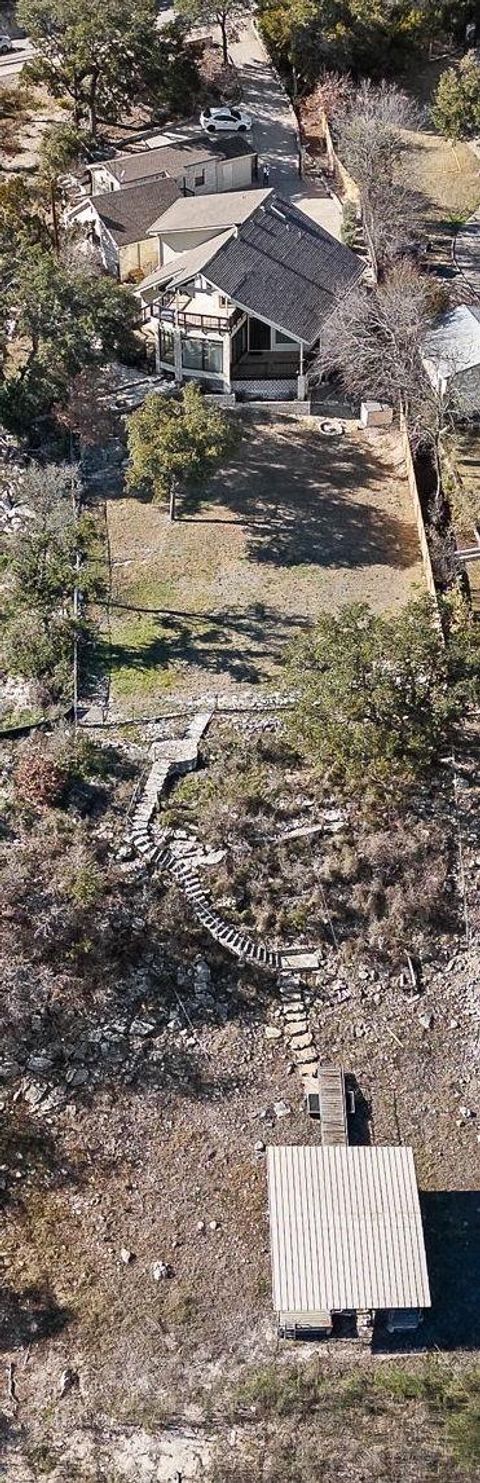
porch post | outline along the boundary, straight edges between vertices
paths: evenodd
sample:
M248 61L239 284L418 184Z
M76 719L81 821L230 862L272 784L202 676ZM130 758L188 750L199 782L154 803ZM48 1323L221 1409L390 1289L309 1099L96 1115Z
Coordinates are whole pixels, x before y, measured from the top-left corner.
M304 347L302 341L300 344L299 373L297 377L297 396L299 401L302 401L306 399L306 377L304 373Z
M223 372L224 390L228 395L231 391L231 344L230 333L228 332L222 336L223 352Z
M181 332L177 325L175 325L173 331L174 353L174 370L175 380L177 384L181 385L183 381L182 356L181 339Z
M160 331L160 320L157 318L153 318L155 346L155 364L157 373L159 374L161 370L161 354Z

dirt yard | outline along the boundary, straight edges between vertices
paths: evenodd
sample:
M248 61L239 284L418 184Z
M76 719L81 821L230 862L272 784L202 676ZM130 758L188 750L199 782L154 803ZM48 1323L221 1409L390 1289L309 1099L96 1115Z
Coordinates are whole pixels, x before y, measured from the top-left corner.
M435 1013L435 1026L428 1034L393 983L355 978L347 1005L337 1003L337 963L326 964L316 1034L324 1057L340 1057L356 1079L359 1119L352 1136L413 1144L421 1183L435 1312L418 1336L419 1353L391 1348L363 1356L351 1341L276 1352L270 1293L264 1142L315 1141L319 1133L301 1109L299 1082L289 1073L283 1042L265 1039L265 1025L276 1026L276 1006L247 973L214 963L210 998L195 993L192 958L185 960L179 1002L151 998L141 1013L154 1027L143 1039L117 1037L117 1059L89 1061L87 1085L75 1087L63 1112L44 1117L19 1111L17 1133L8 1151L19 1181L7 1208L2 1348L14 1364L16 1412L5 1402L10 1480L33 1483L48 1474L54 1483L148 1483L155 1478L172 1482L181 1463L184 1479L204 1477L196 1461L230 1433L235 1391L263 1366L294 1364L296 1377L315 1354L315 1372L333 1394L338 1376L360 1387L406 1365L414 1387L431 1364L457 1384L480 1339L477 1291L479 1200L472 1171L478 1151L476 1124L460 1114L473 1044L460 988L474 965L460 958L445 990L440 973L425 983L421 1010ZM317 1446L328 1443L331 1467L347 1447L351 1461L345 1479L364 1479L348 1420L329 1422L329 1400L317 1423ZM400 1405L390 1435L381 1437L400 1464L405 1415ZM452 1011L458 1026L446 1060L445 1045ZM402 1471L397 1476L447 1479L448 1474ZM171 1275L154 1281L152 1263L165 1263ZM243 1434L235 1429L232 1456L240 1457ZM75 1377L61 1398L64 1372ZM357 1026L368 1018L368 1032L359 1040ZM448 1350L460 1346L466 1353L449 1358ZM297 1483L298 1473L285 1472L281 1478ZM248 1483L269 1474L245 1473ZM389 1475L380 1469L368 1475L383 1480ZM285 1116L274 1112L283 1099Z
M180 500L177 522L170 524L164 509L132 498L108 501L108 524L112 567L111 644L111 700L113 708L124 706L130 714L151 708L169 689L192 695L279 679L286 645L322 611L353 601L367 601L377 610L392 610L404 603L422 580L417 537L410 510L405 472L396 433L360 432L353 420L338 437L323 437L318 421L285 419L274 423L244 423L242 442L233 464L214 480L202 499Z

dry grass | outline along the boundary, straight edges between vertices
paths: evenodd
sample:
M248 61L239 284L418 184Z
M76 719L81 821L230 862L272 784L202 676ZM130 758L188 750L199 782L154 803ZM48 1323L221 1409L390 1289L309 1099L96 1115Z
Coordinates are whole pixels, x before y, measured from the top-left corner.
M137 611L112 607L112 703L149 706L169 688L197 694L274 680L279 674L287 644L324 609L336 608L343 602L366 599L377 610L394 609L407 600L422 574L401 456L396 434L361 434L352 422L345 437L326 440L314 420L246 425L240 451L231 466L211 484L202 500L181 501L178 521L170 525L164 509L129 499L108 502L108 521L113 570L113 598Z
M480 203L480 169L479 162L467 144L459 143L454 146L434 132L408 130L403 135L407 147L401 165L401 174L406 183L424 198L425 219L432 224L444 223L454 225L467 219Z

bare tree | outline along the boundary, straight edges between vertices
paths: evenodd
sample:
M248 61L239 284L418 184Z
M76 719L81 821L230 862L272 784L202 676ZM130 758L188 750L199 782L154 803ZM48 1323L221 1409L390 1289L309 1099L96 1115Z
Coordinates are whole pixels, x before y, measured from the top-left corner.
M394 258L409 246L422 231L422 217L418 195L399 180L398 165L405 147L402 131L418 122L416 107L408 97L394 85L383 83L377 87L367 80L344 97L340 94L338 104L334 111L334 126L341 157L358 185L365 232L375 274L377 278Z
M435 314L443 306L438 299L438 291L410 262L404 261L392 269L383 282L371 291L362 285L340 303L324 327L315 370L325 375L337 371L347 394L359 399L369 397L389 401L395 408L402 402L406 410L409 429L414 443L434 445L440 428L443 411L441 403L425 373L420 354L421 347Z

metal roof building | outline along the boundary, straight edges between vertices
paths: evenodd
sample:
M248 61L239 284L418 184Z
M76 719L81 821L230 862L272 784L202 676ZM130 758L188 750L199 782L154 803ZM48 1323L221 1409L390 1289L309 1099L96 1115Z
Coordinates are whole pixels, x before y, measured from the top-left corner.
M267 1152L273 1303L281 1324L286 1319L308 1328L325 1327L325 1317L335 1313L362 1311L420 1309L431 1306L421 1215L412 1149L404 1146L271 1146Z

